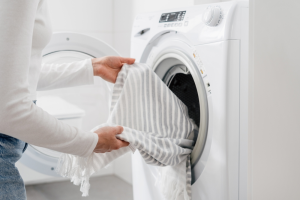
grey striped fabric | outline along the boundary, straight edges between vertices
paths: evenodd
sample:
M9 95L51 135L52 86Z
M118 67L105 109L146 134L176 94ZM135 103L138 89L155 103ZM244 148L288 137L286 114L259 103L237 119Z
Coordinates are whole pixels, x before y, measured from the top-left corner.
M113 160L131 150L133 152L137 149L140 153L147 164L160 166L161 176L157 184L166 199L171 200L186 200L191 199L191 176L190 155L193 144L193 140L185 139L198 128L188 116L188 112L186 107L168 88L150 68L145 64L136 63L132 65L124 65L117 78L117 80L113 88L109 118L105 124L95 127L92 131L104 126L111 126L120 125L124 127L124 132L116 137L130 143L128 147L102 154L93 154L86 158L63 154L60 159L58 164L57 171L62 175L66 177L70 177L73 183L78 185L81 184L81 190L84 196L88 196L89 184L89 177L95 172L105 167Z

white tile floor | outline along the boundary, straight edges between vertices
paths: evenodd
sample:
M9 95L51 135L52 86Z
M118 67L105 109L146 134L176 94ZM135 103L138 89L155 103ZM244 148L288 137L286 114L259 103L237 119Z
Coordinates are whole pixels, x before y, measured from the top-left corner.
M89 197L81 197L81 193L79 190L80 188L67 181L61 182L32 185L26 186L27 196L28 200L133 200L133 195L132 186L116 176L111 175L109 176L104 176L92 178L90 179L91 186L89 194Z

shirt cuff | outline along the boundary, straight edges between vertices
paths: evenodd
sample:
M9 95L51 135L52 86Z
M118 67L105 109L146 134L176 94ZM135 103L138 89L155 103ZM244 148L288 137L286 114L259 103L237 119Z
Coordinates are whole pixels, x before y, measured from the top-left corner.
M85 62L85 67L87 68L88 76L88 83L86 84L94 84L94 74L93 70L92 59L86 59Z
M89 136L91 140L91 142L87 149L85 153L79 156L85 157L90 156L93 152L98 142L98 135L96 133L92 132L90 132L86 133L91 135Z

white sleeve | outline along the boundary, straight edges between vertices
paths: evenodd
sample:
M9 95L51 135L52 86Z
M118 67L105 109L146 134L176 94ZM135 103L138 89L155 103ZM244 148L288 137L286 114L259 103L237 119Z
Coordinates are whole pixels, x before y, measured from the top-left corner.
M90 58L85 60L76 62L59 64L42 64L42 66L40 74L38 83L37 90L46 90L55 89L59 88L93 84L94 83L92 62Z
M87 156L91 154L97 143L98 137L95 133L83 131L59 121L44 111L33 104L29 97L30 93L28 87L28 75L31 51L32 40L35 17L39 0L22 1L18 0L1 0L0 3L0 132L22 140L31 144L44 147L58 151L81 156Z

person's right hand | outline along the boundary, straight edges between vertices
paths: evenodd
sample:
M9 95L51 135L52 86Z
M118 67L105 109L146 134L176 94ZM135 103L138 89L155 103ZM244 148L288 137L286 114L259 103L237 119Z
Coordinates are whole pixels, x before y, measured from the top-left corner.
M100 128L94 132L98 135L98 142L94 150L95 153L102 153L109 152L113 150L116 150L120 148L125 147L129 145L129 143L116 138L117 133L118 134L121 134L123 131L123 127L119 126L113 127L108 126Z

